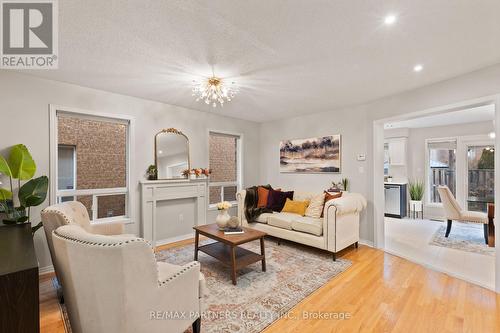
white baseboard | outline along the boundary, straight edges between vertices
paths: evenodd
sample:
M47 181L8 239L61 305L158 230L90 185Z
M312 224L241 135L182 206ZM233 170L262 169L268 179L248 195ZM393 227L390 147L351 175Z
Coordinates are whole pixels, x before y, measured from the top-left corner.
M54 268L53 265L49 265L51 266L47 266L39 268L39 275L43 275L45 274L54 272Z
M194 232L189 234L178 236L173 237L161 240L157 240L155 244L156 246L160 246L188 239L194 238Z
M359 244L363 245L374 248L374 242L369 240L361 239L359 240Z

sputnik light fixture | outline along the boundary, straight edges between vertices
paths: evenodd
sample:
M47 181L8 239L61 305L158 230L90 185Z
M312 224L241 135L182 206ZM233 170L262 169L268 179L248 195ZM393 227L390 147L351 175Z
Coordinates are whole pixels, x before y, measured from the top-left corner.
M215 108L218 104L223 108L224 103L232 100L238 92L239 90L235 82L231 81L229 84L223 79L213 75L208 78L204 78L200 80L193 80L192 95L198 101L203 100L207 105L211 105Z

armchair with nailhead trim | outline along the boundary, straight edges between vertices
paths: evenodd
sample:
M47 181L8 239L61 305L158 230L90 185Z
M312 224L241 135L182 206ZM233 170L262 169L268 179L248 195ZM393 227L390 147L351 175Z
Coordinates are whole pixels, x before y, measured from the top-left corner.
M65 225L53 231L52 237L56 261L62 283L64 294L72 331L76 333L85 332L101 333L108 332L173 332L184 332L191 324L195 333L200 331L201 300L205 290L203 276L200 272L199 262L193 262L180 266L159 262L157 263L151 246L143 239L128 235L112 236L93 234L76 225Z
M57 291L60 302L64 302L60 285L60 280L58 270L55 261L55 257L52 240L52 232L59 227L64 225L75 224L80 226L90 233L108 235L119 235L124 233L124 223L120 222L116 222L101 224L91 224L88 212L85 206L80 201L69 201L50 206L46 208L41 212L41 216L49 250L59 286Z

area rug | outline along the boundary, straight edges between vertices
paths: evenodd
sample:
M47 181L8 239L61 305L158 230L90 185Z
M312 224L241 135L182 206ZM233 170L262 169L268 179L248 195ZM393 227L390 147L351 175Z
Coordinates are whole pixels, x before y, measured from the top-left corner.
M483 225L475 224L470 224L455 222L454 221L448 238L445 238L446 226L440 226L432 238L429 244L463 251L476 253L484 255L495 256L495 248L485 244L484 238Z
M276 320L283 316L298 303L351 265L350 261L343 259L338 259L334 262L331 255L327 252L293 243L281 241L281 245L277 245L276 240L266 240L266 254L267 272L262 272L260 262L248 266L238 272L237 286L232 285L229 268L223 265L215 259L201 252L198 259L201 264L201 270L205 277L209 293L204 300L204 311L202 319L202 332L209 333L222 332L259 333ZM193 260L194 246L190 245L157 252L157 260L177 264L184 264ZM258 242L252 242L242 246L257 253L261 250ZM65 321L66 332L71 332L66 309L62 306L62 314Z

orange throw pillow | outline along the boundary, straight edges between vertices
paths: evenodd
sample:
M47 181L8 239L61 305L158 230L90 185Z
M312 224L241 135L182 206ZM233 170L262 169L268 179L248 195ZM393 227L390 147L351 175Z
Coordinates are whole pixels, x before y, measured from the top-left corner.
M324 200L325 206L328 201L333 199L340 198L342 196L342 192L337 192L339 193L332 194L326 191L324 191L325 195L325 202ZM324 212L324 208L321 217L323 217Z
M263 187L259 186L257 190L258 199L257 206L258 208L265 207L266 207L268 199L269 194L269 190Z

